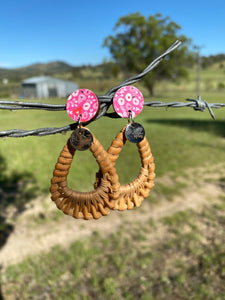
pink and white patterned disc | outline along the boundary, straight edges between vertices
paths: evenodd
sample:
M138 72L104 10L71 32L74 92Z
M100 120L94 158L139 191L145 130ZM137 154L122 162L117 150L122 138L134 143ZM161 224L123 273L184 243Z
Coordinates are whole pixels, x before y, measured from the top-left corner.
M144 99L142 93L136 87L132 86L125 86L121 88L115 93L113 101L113 105L114 109L118 115L124 118L128 118L130 117L130 113L131 111L132 115L133 118L139 114L142 110L144 105Z
M78 121L80 115L80 122L86 122L94 118L99 108L99 102L97 97L91 90L87 89L79 89L75 91L69 96L69 97L67 101L66 109L69 116L71 118L75 121Z

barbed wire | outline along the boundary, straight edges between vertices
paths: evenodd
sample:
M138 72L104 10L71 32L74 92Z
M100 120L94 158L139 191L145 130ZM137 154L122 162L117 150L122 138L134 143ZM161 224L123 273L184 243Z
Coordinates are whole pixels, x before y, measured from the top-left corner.
M33 102L16 101L4 100L0 100L0 109L7 110L12 110L10 111L19 110L26 110L30 109L37 110L58 111L62 111L66 110L66 104L52 104ZM110 96L102 95L104 96L97 96L100 103L106 103L111 101L112 97Z
M113 96L118 89L124 86L133 84L133 83L137 82L143 78L145 76L162 61L165 57L167 55L176 49L181 43L182 42L177 40L161 55L154 60L144 69L144 71L139 74L129 78L124 81L111 89L104 95L97 96L100 103L103 104L101 107L104 111L105 104L112 104ZM33 109L53 111L59 111L66 110L66 104L61 104L61 105L41 103L31 102L17 101L1 100L0 103L0 109L13 110L22 110Z
M194 109L194 110L198 110L204 112L207 108L212 118L215 118L212 109L213 108L217 109L225 107L225 103L209 103L206 101L199 98L197 99L185 99L190 102L168 102L168 103L160 101L155 101L145 102L144 105L150 107L158 107L175 108L190 107ZM54 128L41 128L28 131L26 130L19 129L15 129L4 131L0 131L0 138L3 137L16 137L39 136L45 136L60 133L64 134L68 131L71 131L76 129L78 125L77 123L73 123L59 128L52 127ZM111 113L110 113L105 112L104 115L105 117L116 118L121 118L115 112Z
M117 90L124 86L133 84L139 81L151 71L170 53L180 46L181 42L177 40L161 55L151 62L141 73L127 79L118 85L112 88L104 95L97 96L100 103L100 111L98 115L95 120L96 120L104 116L112 118L121 118L115 113L107 113L108 109L112 104L114 95ZM150 107L170 107L175 108L188 107L192 107L194 110L205 111L207 108L213 119L214 115L212 108L220 108L225 107L225 103L209 103L204 100L203 101L199 95L198 99L185 99L189 102L169 102L155 101L145 102L144 105ZM68 131L74 130L78 125L77 123L73 123L59 128L53 127L41 128L32 130L14 129L4 131L0 131L0 137L16 137L39 136L45 136L60 133L65 133ZM20 101L0 100L0 109L13 111L16 110L33 110L62 111L66 111L66 104L52 104Z
M162 107L171 108L169 107L175 108L190 107L194 109L194 110L198 110L204 112L207 108L212 118L215 119L214 112L213 114L212 108L216 108L216 109L225 107L225 103L209 103L206 101L201 99L200 95L198 98L199 99L185 99L190 102L169 102L155 101L145 102L144 104L145 106L154 107ZM112 118L118 118L119 116L115 113L107 114L106 112L106 116L108 116Z

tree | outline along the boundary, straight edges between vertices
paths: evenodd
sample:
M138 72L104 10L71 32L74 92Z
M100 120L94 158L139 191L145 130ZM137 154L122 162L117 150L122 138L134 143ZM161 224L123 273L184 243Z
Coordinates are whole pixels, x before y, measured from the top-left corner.
M174 41L178 39L185 43L173 52L151 72L143 81L152 97L154 94L154 86L157 81L165 79L177 80L182 77L187 77L188 73L186 67L191 65L194 60L192 52L188 48L188 44L191 44L191 40L183 35L177 35L177 33L181 28L179 25L172 21L167 17L163 18L161 14L151 15L146 18L139 13L134 13L120 18L116 24L114 30L116 31L115 35L108 36L104 41L104 46L108 47L113 58L122 70L139 73L154 59L165 51Z

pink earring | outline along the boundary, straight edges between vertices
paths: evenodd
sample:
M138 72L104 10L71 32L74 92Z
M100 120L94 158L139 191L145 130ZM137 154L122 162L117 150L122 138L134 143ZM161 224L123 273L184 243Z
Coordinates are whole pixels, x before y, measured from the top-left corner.
M97 116L100 106L97 96L90 90L88 89L79 89L75 91L68 97L66 108L68 114L70 118L77 122L86 123L91 120L95 118Z
M144 104L144 99L142 94L139 89L133 86L125 86L121 88L115 93L113 100L113 106L116 113L123 118L127 118L132 120L128 125L125 130L125 134L128 140L134 143L138 143L142 141L144 139L145 133L144 129L142 125L133 121L134 116L135 117L142 111Z

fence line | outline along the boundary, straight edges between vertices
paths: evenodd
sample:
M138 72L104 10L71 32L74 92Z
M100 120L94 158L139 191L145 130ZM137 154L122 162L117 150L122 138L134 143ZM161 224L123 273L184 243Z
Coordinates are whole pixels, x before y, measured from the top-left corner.
M118 85L112 88L103 95L97 96L100 103L100 111L95 121L104 116L111 118L121 118L115 113L107 113L108 109L112 105L113 101L113 96L117 90L124 86L133 84L139 81L157 66L164 58L178 47L180 46L181 42L177 40L161 55L151 62L141 73L127 79ZM212 108L220 108L225 107L225 103L209 103L199 97L196 99L187 99L186 98L187 102L169 102L169 103L158 101L152 101L143 103L145 106L154 107L173 107L171 108L190 107L196 110L203 111L208 110L212 118L214 118ZM0 109L7 110L33 110L62 111L66 110L66 104L62 104L60 105L44 103L30 102L18 101L0 100ZM59 128L48 128L41 128L28 131L21 129L15 129L4 131L0 131L0 137L15 137L38 136L43 136L60 133L65 133L68 131L73 130L77 127L77 123L73 123Z

